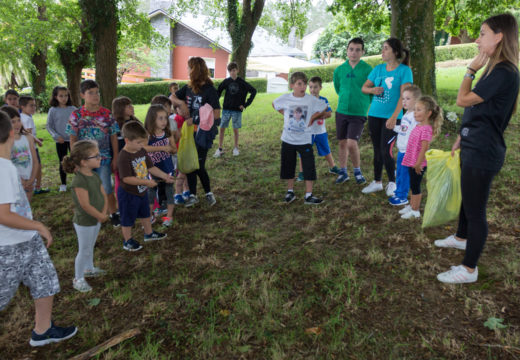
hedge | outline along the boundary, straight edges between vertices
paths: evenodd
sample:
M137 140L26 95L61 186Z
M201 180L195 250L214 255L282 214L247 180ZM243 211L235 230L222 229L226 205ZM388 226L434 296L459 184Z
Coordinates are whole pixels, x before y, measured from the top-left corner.
M478 49L476 43L472 43L468 44L451 45L439 46L435 47L436 62L458 59L470 59L474 57L478 54ZM343 62L327 65L321 65L312 67L298 68L290 68L290 74L296 71L301 71L305 73L308 78L315 76L320 76L323 82L333 82L333 72ZM361 59L373 67L383 63L380 55L371 56L364 57Z
M130 98L134 104L148 104L155 95L161 94L168 95L169 93L168 85L170 84L170 81L156 81L154 82L147 82L135 84L125 84L117 86L117 96L126 96ZM252 86L256 88L258 93L265 93L267 90L267 78L248 78L247 80ZM216 89L224 79L214 79L213 81ZM180 87L184 86L188 81L176 81Z

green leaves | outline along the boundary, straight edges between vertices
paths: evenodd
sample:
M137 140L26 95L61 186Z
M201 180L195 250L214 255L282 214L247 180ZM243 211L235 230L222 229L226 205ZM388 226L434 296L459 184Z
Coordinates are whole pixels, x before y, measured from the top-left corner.
M92 307L99 305L101 300L99 299L101 298L93 298L88 301L88 305Z
M485 323L484 321L484 326L491 330L502 329L507 328L507 325L502 324L504 320L501 318L490 317Z

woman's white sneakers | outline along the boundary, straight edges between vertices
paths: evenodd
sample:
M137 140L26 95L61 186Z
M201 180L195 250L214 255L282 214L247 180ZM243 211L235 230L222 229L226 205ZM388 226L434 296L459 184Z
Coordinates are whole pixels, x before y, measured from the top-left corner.
M466 241L458 241L453 234L447 237L447 238L434 241L434 245L438 247L447 248L454 248L462 250L466 250Z
M475 267L475 271L471 274L463 265L453 266L449 271L438 274L437 277L438 280L444 283L452 284L471 283L476 282L478 278L478 269L479 268Z

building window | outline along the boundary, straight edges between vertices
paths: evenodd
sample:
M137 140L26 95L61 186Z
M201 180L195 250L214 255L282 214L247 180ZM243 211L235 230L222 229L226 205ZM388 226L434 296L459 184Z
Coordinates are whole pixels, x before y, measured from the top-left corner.
M205 61L210 73L210 77L213 78L215 77L215 69L216 59L214 58L203 58L204 62Z

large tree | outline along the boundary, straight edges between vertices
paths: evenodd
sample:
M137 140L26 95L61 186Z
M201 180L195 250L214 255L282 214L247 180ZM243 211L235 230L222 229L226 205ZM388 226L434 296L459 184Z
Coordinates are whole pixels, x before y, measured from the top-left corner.
M477 37L481 21L493 14L502 12L519 5L519 0L492 0L488 1L466 0L438 0L434 1L424 0L335 0L329 8L334 12L342 12L348 15L349 20L354 28L359 30L370 29L377 31L391 23L391 35L400 38L410 50L412 70L414 75L414 81L426 93L435 95L435 75L434 30L444 30L457 37L463 29L471 36Z
M117 0L80 0L80 4L88 22L89 31L93 39L96 68L96 80L99 85L99 89L101 93L101 102L103 106L110 108L112 101L116 96L117 88L117 49L119 20Z
M252 47L252 37L263 11L265 0L256 0L252 2L251 0L244 0L240 12L238 0L227 0L227 29L230 35L232 42L232 53L231 57L233 61L237 62L241 75L245 78L246 73L247 59Z

